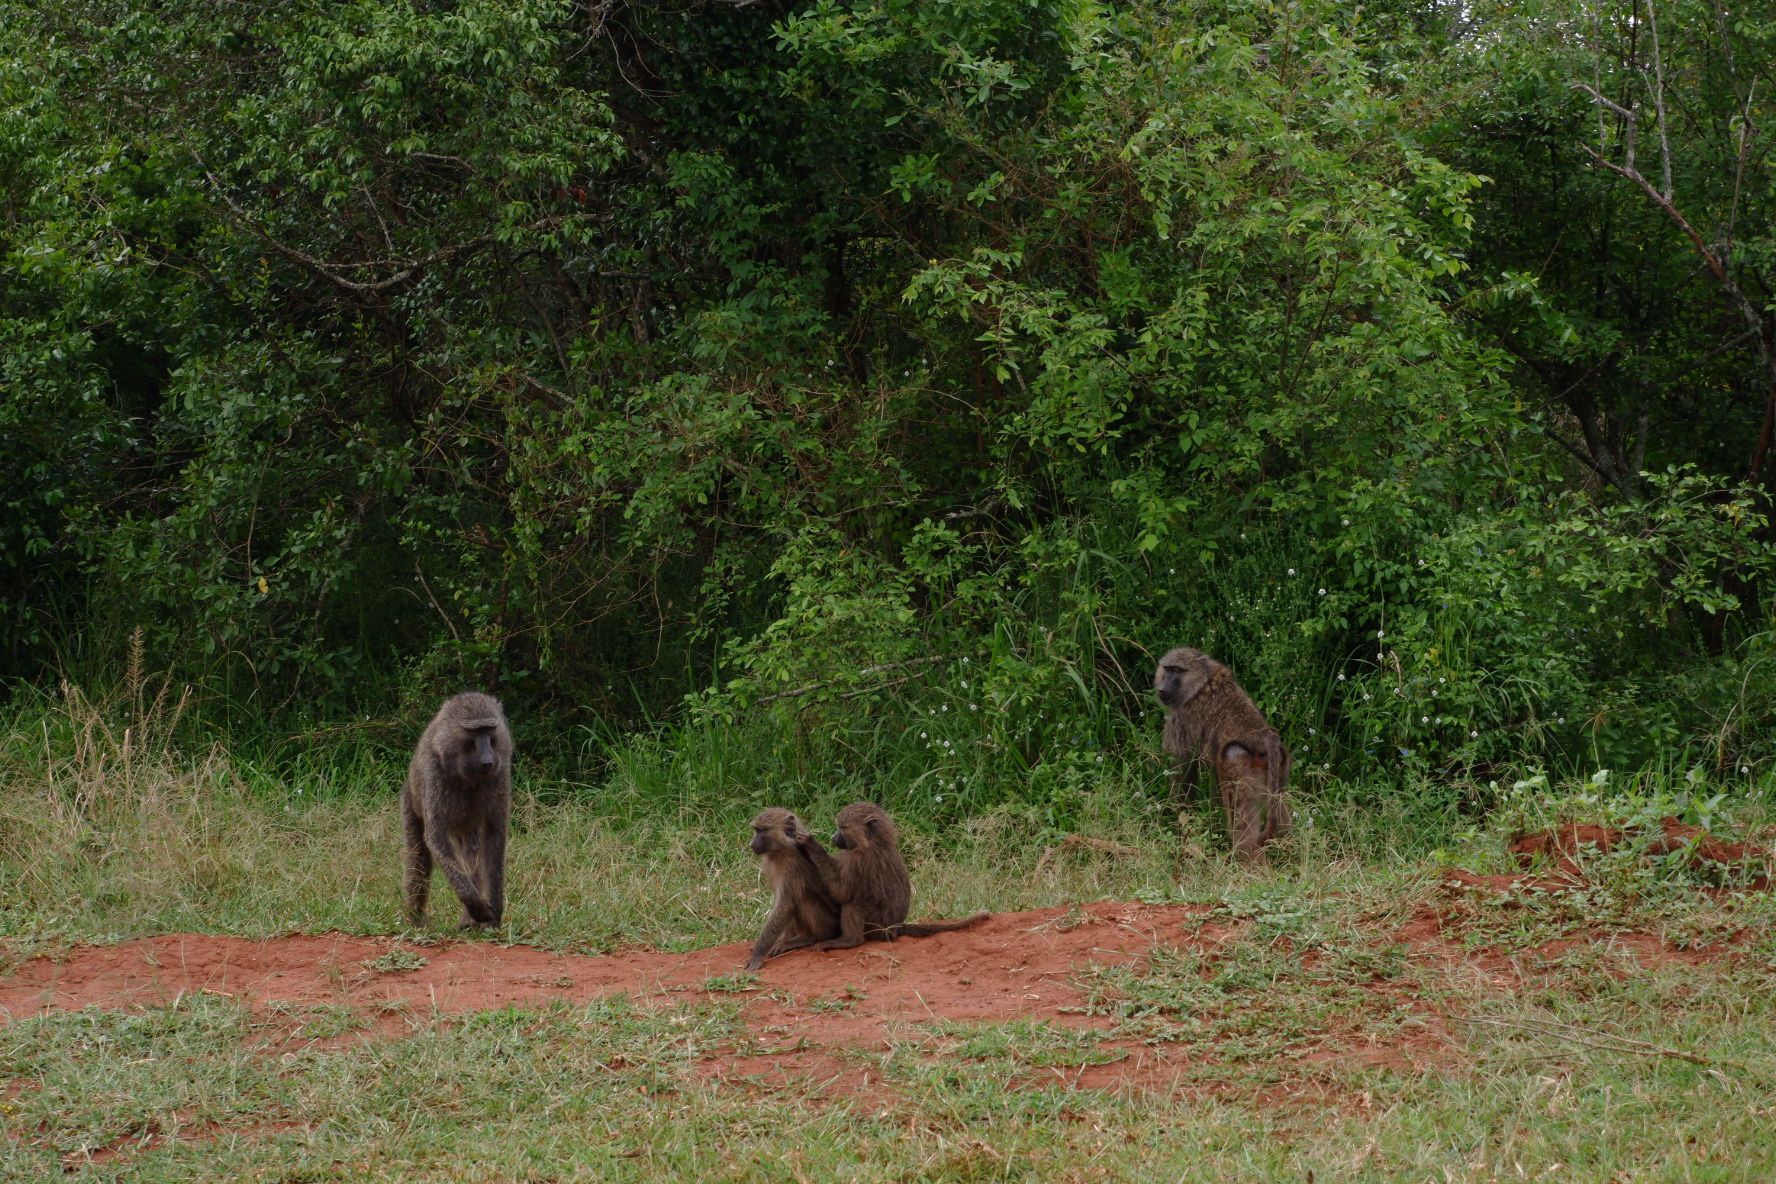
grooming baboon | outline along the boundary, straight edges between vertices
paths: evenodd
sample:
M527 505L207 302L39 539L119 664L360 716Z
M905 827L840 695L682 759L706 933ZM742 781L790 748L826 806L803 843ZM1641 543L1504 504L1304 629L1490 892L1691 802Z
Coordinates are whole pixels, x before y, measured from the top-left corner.
M910 878L898 849L896 828L887 814L874 803L857 802L840 810L833 845L841 850L835 858L810 837L798 841L821 872L824 881L839 905L839 936L815 944L817 950L851 949L866 940L892 941L903 936L924 937L977 924L991 916L985 911L959 921L932 923L905 923L911 896Z
M1264 844L1287 833L1293 821L1285 794L1292 759L1289 751L1226 666L1194 648L1180 647L1166 653L1156 669L1155 690L1159 700L1168 710L1163 737L1164 748L1178 760L1180 780L1187 794L1195 787L1198 763L1208 763L1214 770L1234 853L1242 861L1261 860Z
M821 857L830 858L794 813L780 807L763 810L752 822L751 850L760 857L761 870L773 890L773 908L744 968L757 971L766 959L837 936L840 932L839 909L814 862L812 852L819 851Z
M459 927L499 927L503 912L505 858L511 787L512 740L499 701L486 693L466 692L447 700L420 737L401 794L405 858L404 896L408 922L423 926L434 858L464 907Z

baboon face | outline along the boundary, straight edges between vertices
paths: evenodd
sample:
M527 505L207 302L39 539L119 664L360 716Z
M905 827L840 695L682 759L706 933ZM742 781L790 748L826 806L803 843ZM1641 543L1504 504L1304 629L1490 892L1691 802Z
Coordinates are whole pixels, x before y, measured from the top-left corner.
M843 850L864 849L878 844L897 845L897 836L892 822L881 808L871 803L854 803L841 810L836 819L837 828L832 841L834 846Z
M805 832L800 819L790 811L780 808L770 808L760 813L752 822L753 836L750 843L751 852L762 856L774 851L784 851L793 850L797 838Z
M1192 698L1203 686L1210 674L1209 659L1202 651L1187 647L1180 647L1167 652L1160 661L1155 674L1155 692L1160 702L1169 708L1176 707Z
M509 764L511 752L509 735L497 719L465 720L455 734L446 739L445 763L461 781L483 781L498 776Z

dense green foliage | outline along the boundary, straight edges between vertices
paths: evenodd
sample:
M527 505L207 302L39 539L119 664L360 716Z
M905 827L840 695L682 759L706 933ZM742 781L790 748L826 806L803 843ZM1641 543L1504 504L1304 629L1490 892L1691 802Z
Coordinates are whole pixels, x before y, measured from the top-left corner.
M1295 745L1303 778L1488 771L1506 761L1699 763L1738 785L1776 758L1768 446L1776 388L1776 176L1763 129L1776 125L1776 17L1690 0L1644 0L1384 4L1367 14L1324 0L594 3L539 1L0 4L0 659L15 680L90 677L117 664L134 629L154 662L196 687L198 716L291 731L365 712L410 721L443 690L482 684L530 714L609 738L640 726L735 730L782 775L889 783L942 804L1069 800L1112 762L1137 785L1158 779L1145 686L1153 654L1186 640L1229 660Z

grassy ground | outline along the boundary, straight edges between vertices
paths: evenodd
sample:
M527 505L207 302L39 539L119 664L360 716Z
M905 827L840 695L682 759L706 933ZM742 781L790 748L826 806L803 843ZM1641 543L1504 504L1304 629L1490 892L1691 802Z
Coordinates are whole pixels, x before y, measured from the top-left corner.
M390 1039L290 1045L288 1019L202 994L149 1010L87 1010L0 1022L0 1180L743 1180L1758 1181L1776 1179L1776 912L1767 893L1718 890L1693 869L1624 852L1594 858L1583 891L1449 894L1433 887L1447 860L1481 872L1504 870L1503 833L1530 813L1606 809L1597 796L1530 788L1501 815L1470 830L1400 841L1377 804L1361 825L1312 827L1266 872L1230 868L1206 815L1176 821L1112 793L1080 812L1076 829L1098 843L1058 852L1054 830L1011 808L944 827L911 817L907 846L922 914L1009 911L1102 899L1210 901L1241 927L1214 955L1161 947L1138 966L1082 966L1074 980L1102 1028L1092 1033L1020 1021L905 1023L883 1045L837 1050L844 1064L868 1068L869 1090L838 1090L823 1081L733 1083L703 1072L708 1055L754 1044L742 1016L758 985L742 979L668 1007L626 998L451 1016L416 1014ZM128 734L71 708L0 736L0 974L75 945L155 932L399 934L396 813L389 767L371 762L267 779L229 753L181 751L148 721ZM684 950L752 937L765 907L744 832L753 788L718 806L665 799L622 771L588 795L528 784L516 808L509 940L589 953L633 942ZM1185 1069L1179 1088L1163 1093L1071 1087L1066 1081L1128 1046L1166 1048ZM1432 958L1400 936L1427 909L1443 917L1445 950ZM1756 836L1761 820L1712 801L1718 825ZM1644 793L1616 815L1662 811L1671 801ZM344 1012L332 1018L343 1035L365 1022ZM824 820L836 801L803 806Z

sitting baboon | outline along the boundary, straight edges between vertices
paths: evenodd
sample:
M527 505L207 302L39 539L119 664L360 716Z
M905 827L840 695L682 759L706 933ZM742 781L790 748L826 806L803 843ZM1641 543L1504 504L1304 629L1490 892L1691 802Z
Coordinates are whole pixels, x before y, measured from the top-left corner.
M760 857L762 871L773 890L773 908L744 968L757 971L766 959L834 937L840 932L839 910L812 859L812 851L827 855L795 814L783 808L768 808L752 821L751 850Z
M401 794L405 856L405 910L410 925L423 926L434 858L463 906L460 927L498 927L502 921L508 819L510 810L512 742L499 700L482 692L466 692L447 700L419 739Z
M1194 648L1180 647L1166 653L1156 669L1155 688L1159 701L1168 709L1163 736L1164 749L1178 759L1180 780L1187 794L1194 789L1199 762L1213 767L1235 855L1242 861L1261 860L1264 844L1287 833L1293 821L1285 794L1292 759L1289 751L1226 666Z
M836 857L826 852L811 836L798 841L821 872L825 884L840 906L838 937L816 943L816 950L851 949L866 940L892 941L903 936L924 937L977 924L991 915L983 911L960 921L933 923L905 923L911 899L910 877L898 849L896 828L887 814L874 803L857 802L840 810L833 845L841 851Z

